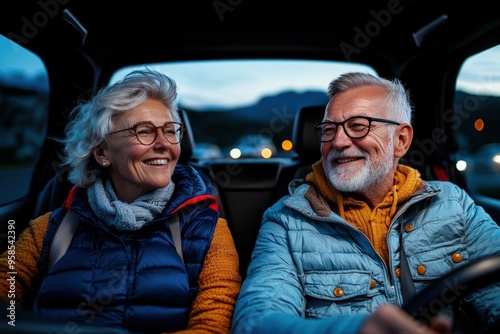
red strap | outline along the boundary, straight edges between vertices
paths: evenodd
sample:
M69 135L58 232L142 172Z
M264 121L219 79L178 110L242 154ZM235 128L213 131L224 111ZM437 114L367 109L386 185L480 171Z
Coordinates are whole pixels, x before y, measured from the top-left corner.
M74 185L76 186L73 186L69 193L68 197L67 198L63 204L63 208L64 207L69 211L71 211L70 207L71 203L77 192L78 188L78 186Z
M432 167L436 176L438 180L443 181L449 181L449 178L445 170L441 165L433 164Z
M186 206L204 201L208 201L208 207L214 211L218 211L218 202L216 197L212 195L201 195L193 197L188 200L171 212L172 213L174 213L178 211L182 208Z

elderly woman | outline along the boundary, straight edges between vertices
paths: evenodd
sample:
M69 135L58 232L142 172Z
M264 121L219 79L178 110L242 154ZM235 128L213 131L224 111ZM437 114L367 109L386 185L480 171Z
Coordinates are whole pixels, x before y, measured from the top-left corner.
M35 313L79 324L121 329L133 332L229 333L234 305L242 281L238 272L239 262L234 243L226 221L220 217L213 189L205 177L189 165L177 164L184 127L181 123L176 104L176 83L168 77L152 70L132 72L119 82L104 88L88 102L78 105L72 112L66 131L63 163L70 167L69 180L75 184L64 206L33 220L16 243L16 303L32 306ZM8 301L8 255L6 251L0 259L1 294L3 301ZM74 228L67 250L57 238L58 231Z

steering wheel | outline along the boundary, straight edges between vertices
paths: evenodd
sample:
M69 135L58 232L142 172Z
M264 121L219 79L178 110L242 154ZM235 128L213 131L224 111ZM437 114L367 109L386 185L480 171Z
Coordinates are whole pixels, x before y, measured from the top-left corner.
M452 271L438 280L428 285L402 306L404 310L418 320L426 324L435 316L446 307L451 305L455 311L461 298L480 289L496 282L500 282L500 255L496 255L485 257L472 263L467 264L457 269ZM500 319L498 319L492 324L488 325L484 324L482 328L474 328L474 333L491 334L500 333ZM454 332L458 329L463 333L461 328L454 328ZM456 323L454 319L454 327Z

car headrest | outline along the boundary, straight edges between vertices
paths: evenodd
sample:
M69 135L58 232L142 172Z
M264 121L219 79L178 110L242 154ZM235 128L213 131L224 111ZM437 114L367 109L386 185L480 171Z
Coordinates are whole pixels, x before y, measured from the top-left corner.
M182 122L185 126L185 131L181 143L181 153L179 159L179 163L187 163L191 158L193 154L195 146L194 138L191 126L186 112L184 109L180 109L179 114Z
M312 163L320 159L321 155L320 148L320 143L314 133L314 126L322 121L324 114L325 106L321 105L316 106L309 106L299 109L296 115L293 131L293 140L295 152L299 155L299 159L307 163Z

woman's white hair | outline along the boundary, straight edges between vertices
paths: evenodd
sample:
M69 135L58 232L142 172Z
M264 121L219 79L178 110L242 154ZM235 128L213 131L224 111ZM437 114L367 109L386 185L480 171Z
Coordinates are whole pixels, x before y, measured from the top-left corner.
M63 166L70 166L70 171L68 177L69 181L81 187L85 188L94 183L96 179L104 172L103 168L97 164L92 153L93 149L102 143L112 128L113 117L117 114L128 111L147 100L152 99L160 101L169 109L174 121L181 122L177 106L177 87L175 81L163 74L149 69L132 71L118 82L103 88L93 97L89 101L80 103L70 112L70 119L65 130L65 138L60 140L64 145L62 160Z

